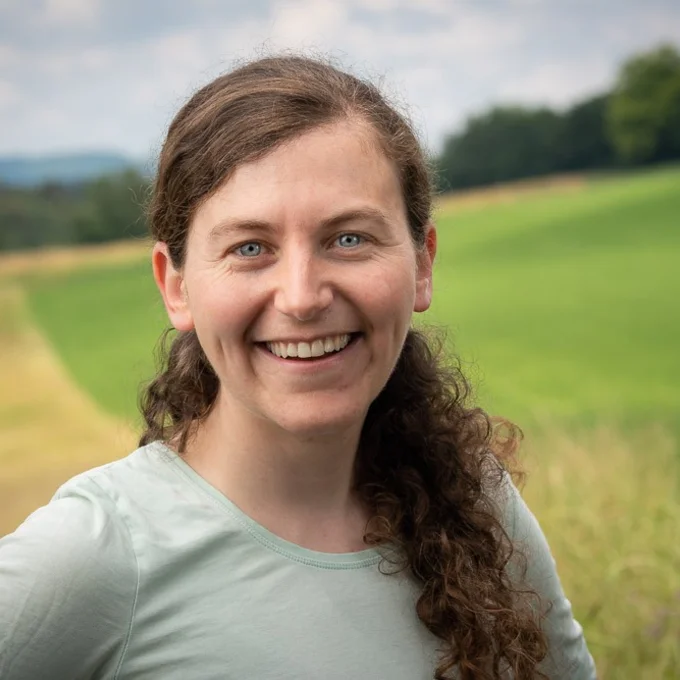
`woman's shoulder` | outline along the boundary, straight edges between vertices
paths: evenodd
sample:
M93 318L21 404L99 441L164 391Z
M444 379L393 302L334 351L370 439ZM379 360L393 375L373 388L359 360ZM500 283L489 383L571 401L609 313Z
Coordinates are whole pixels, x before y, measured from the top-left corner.
M170 472L165 460L167 456L163 446L157 443L141 447L122 458L88 470L74 476L59 487L49 503L33 512L12 534L0 539L0 559L10 544L19 542L27 549L41 550L50 564L55 567L63 563L70 564L74 561L85 560L93 567L98 563L97 556L105 554L110 563L131 563L135 560L131 537L131 518L136 499L152 497L157 499L163 495Z
M83 472L66 481L57 491L49 503L33 512L14 532L0 539L0 592L7 597L8 583L23 584L19 589L15 588L13 597L22 589L30 590L32 603L49 598L50 590L56 588L64 593L64 584L78 583L78 593L84 593L88 590L135 590L137 575L137 560L125 509L129 499L140 493L151 483L154 452L153 447L143 447L121 459Z
M132 619L139 578L136 557L128 529L116 509L114 501L97 481L106 478L108 465L77 476L62 486L50 503L34 512L12 533L0 539L0 678L43 677L64 677L75 668L90 668L88 660L97 665L107 658L112 664L122 648Z
M99 588L99 581L116 573L116 583L122 584L126 577L136 577L136 559L129 530L120 507L126 481L133 480L141 449L125 458L81 473L70 479L59 488L49 503L37 509L12 533L0 539L0 589L10 577L33 581L31 587L35 594L65 579L77 577L81 591L89 585Z
M128 467L130 458L136 456L136 452L129 457L81 473L70 479L59 488L49 503L37 509L12 533L0 539L0 569L5 568L8 552L11 546L20 546L27 551L39 551L43 557L33 566L47 568L53 573L61 567L75 567L77 562L84 561L92 568L98 561L97 557L105 552L110 560L114 553L127 557L129 550L124 523L116 509L115 484L112 480Z
M542 664L542 669L549 677L590 680L596 677L594 664L587 647L580 624L574 618L571 605L565 594L557 572L556 563L544 533L536 517L523 498L511 475L499 467L491 478L497 481L491 485L491 494L498 512L498 519L513 545L513 556L508 566L510 577L519 583L521 588L527 587L539 596L543 628L547 638L549 650L548 656Z
M483 498L490 503L490 509L512 542L522 542L527 539L528 534L540 529L533 514L525 502L512 474L492 454L484 459L482 479L484 491Z
M161 443L156 442L139 448L123 458L83 472L66 481L57 491L49 503L32 513L12 534L0 539L0 580L5 576L9 558L31 562L24 572L25 579L32 570L41 571L40 584L58 579L60 573L73 573L86 566L88 582L94 583L100 578L109 578L114 571L117 580L137 578L139 556L153 543L156 549L162 535L172 542L172 533L164 530L169 527L198 531L196 516L202 511L213 509L200 490L183 475L175 454Z
M123 492L133 494L149 484L158 484L163 478L163 462L167 457L167 448L158 441L145 446L141 446L124 457L77 474L61 485L56 492L51 503L61 499L84 494L104 504L117 501Z

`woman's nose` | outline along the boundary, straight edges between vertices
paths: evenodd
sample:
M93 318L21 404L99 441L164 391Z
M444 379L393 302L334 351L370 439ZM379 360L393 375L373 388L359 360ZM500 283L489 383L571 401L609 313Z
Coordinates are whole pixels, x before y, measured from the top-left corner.
M332 302L333 294L324 263L312 255L298 256L286 258L279 262L277 274L278 278L276 286L275 306L278 311L299 321L310 321L326 310Z

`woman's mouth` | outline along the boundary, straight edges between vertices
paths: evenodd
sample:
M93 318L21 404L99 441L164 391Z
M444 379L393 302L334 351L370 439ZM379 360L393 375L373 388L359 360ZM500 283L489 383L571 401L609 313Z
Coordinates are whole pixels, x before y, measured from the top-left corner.
M271 353L280 358L287 359L300 359L305 360L321 358L328 355L337 353L342 351L360 335L359 333L349 333L336 335L318 338L308 342L304 341L296 342L276 341L261 343Z

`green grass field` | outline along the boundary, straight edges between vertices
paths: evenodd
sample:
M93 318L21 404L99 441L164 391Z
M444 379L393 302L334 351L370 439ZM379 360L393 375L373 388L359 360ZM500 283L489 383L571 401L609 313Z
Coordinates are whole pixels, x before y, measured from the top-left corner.
M556 193L517 201L511 205L476 206L439 217L440 248L432 318L448 327L463 358L473 362L483 381L481 397L492 409L524 423L533 420L588 421L605 419L627 424L640 424L654 420L677 426L680 409L680 321L677 298L680 291L680 170L674 169L590 183L582 192Z
M33 278L30 283L29 305L38 323L53 343L73 376L105 409L126 419L134 420L136 416L136 394L141 382L150 378L154 370L153 350L166 323L166 316L152 278L150 263L146 259L137 263L81 270L63 275Z
M677 299L680 288L680 168L590 182L580 191L540 193L497 205L478 204L442 212L438 217L439 241L433 308L425 320L448 329L450 339L479 389L480 400L491 410L527 425L537 422L584 423L605 420L629 426L643 425L651 420L677 428L680 411L680 317ZM80 271L31 283L30 303L34 314L77 380L106 408L125 417L135 416L135 387L153 372L150 350L166 322L147 262L122 267Z
M451 342L477 387L480 401L492 412L510 417L529 432L525 460L530 474L525 496L544 527L578 619L583 623L601 678L663 680L680 677L680 390L680 167L588 180L582 188L523 193L503 202L452 202L438 214L439 250L435 276L435 303L424 321L447 328ZM136 387L153 373L152 349L166 321L147 261L132 264L104 266L26 280L31 313L74 377L106 410L131 420L136 418Z

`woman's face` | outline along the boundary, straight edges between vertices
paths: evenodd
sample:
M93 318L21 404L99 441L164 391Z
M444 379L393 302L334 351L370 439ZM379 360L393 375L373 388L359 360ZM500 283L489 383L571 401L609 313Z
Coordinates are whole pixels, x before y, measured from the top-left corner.
M310 131L258 161L240 166L230 179L198 209L190 227L184 267L180 273L171 268L164 244L156 244L153 267L173 324L179 330L195 329L203 349L220 380L220 408L227 408L229 417L256 419L302 436L329 434L362 423L369 406L385 385L402 349L413 311L425 311L431 300L431 268L436 241L433 227L429 231L426 248L417 252L411 240L397 172L362 126L344 123Z

